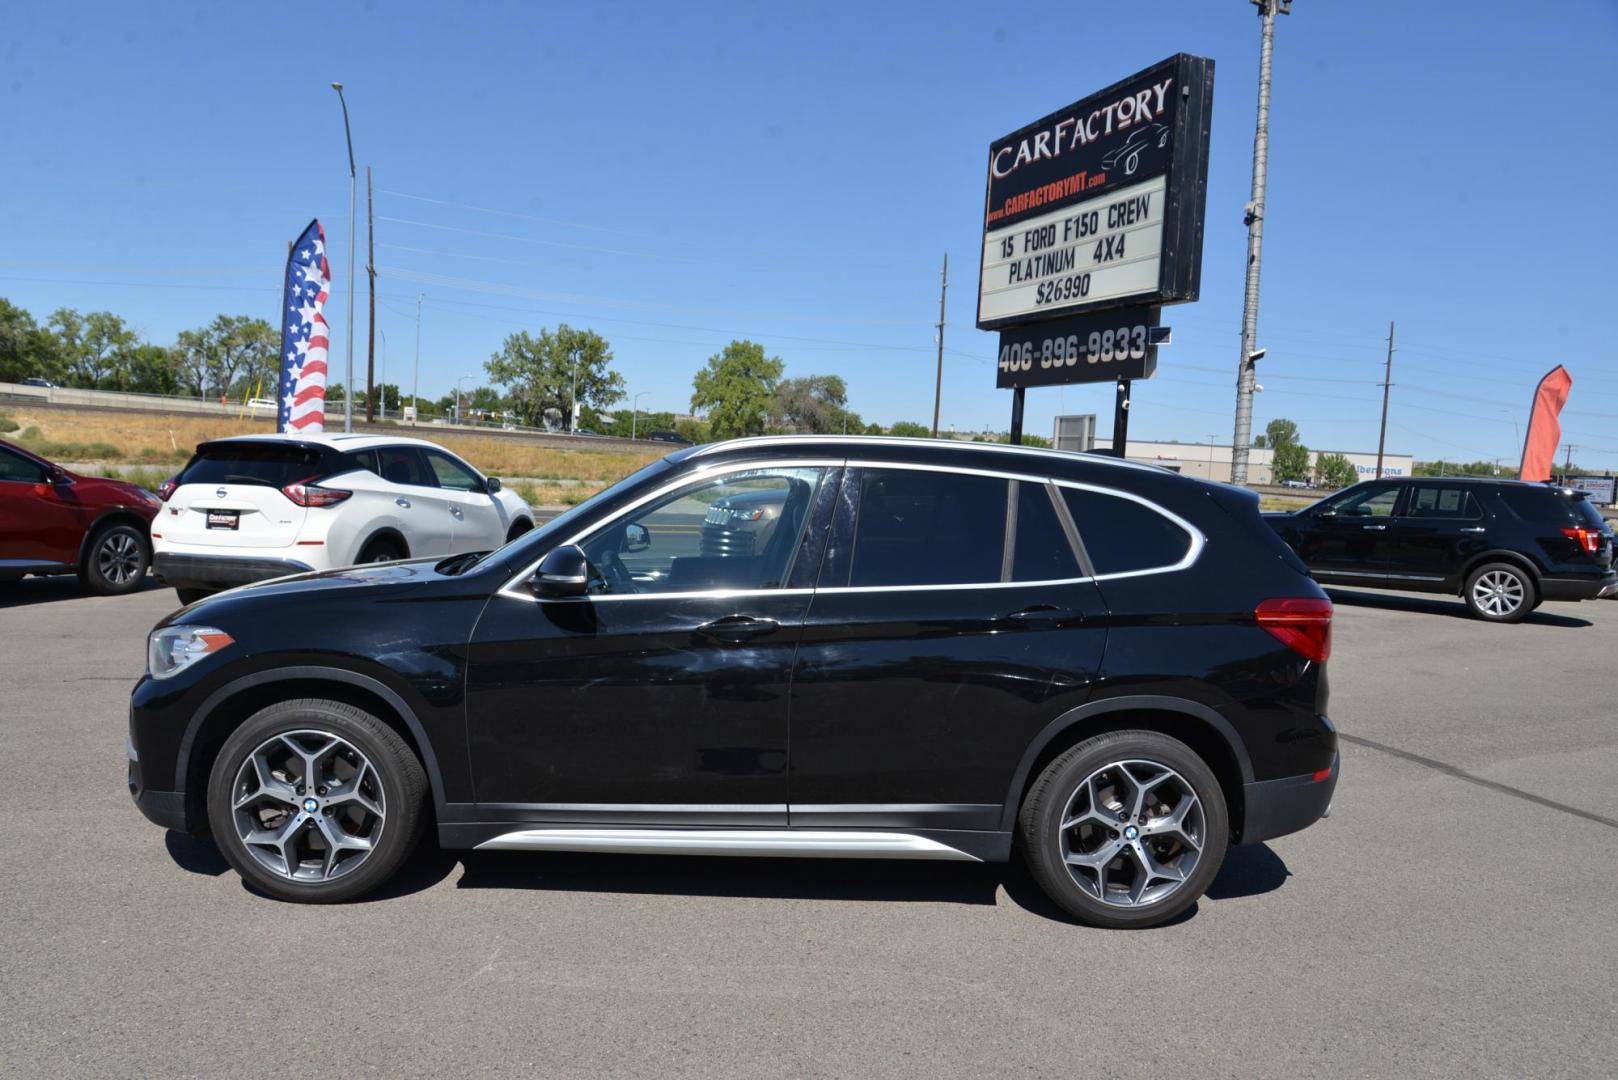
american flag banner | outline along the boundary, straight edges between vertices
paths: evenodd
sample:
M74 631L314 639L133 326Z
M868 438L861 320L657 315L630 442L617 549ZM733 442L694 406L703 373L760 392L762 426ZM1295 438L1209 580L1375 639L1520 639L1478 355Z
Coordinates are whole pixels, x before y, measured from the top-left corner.
M323 433L324 412L328 365L329 328L322 311L328 296L331 277L325 251L323 228L317 219L312 221L289 252L287 263L282 319L281 370L277 432Z

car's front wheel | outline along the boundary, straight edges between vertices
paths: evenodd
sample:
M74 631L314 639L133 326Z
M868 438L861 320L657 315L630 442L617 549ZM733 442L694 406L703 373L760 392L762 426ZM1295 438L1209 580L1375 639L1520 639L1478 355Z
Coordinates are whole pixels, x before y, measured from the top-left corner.
M1463 596L1470 611L1476 616L1491 622L1504 623L1521 622L1536 605L1536 589L1528 573L1513 564L1503 562L1484 565L1473 572L1467 580Z
M92 591L100 595L124 595L139 588L151 563L150 540L139 530L128 524L113 524L98 532L90 543L81 572L82 581Z
M1143 928L1167 922L1194 904L1214 878L1224 858L1229 836L1227 808L1219 783L1205 762L1184 743L1157 732L1130 730L1102 734L1079 743L1050 762L1031 786L1019 816L1019 843L1030 873L1053 901L1084 923L1111 928Z
M399 734L376 717L353 706L329 700L309 699L277 703L254 714L226 740L212 768L207 799L210 828L224 856L244 879L260 891L283 900L308 903L343 902L367 893L391 877L412 851L420 836L427 781L420 761Z

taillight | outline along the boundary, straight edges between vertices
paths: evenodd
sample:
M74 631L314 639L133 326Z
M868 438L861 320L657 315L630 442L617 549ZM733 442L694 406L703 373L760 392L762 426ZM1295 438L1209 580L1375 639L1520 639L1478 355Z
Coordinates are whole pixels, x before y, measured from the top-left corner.
M1603 531L1584 527L1564 527L1561 531L1567 537L1576 541L1585 552L1591 554L1598 554Z
M347 499L352 495L352 491L323 487L309 482L313 477L285 486L281 489L284 495L295 504L301 507L326 507L335 505Z
M177 489L178 485L178 475L169 478L162 483L157 490L156 494L161 501L167 502Z
M1259 625L1284 644L1306 658L1319 662L1327 661L1331 651L1331 624L1333 608L1329 600L1313 598L1277 598L1263 601L1255 608L1255 616Z

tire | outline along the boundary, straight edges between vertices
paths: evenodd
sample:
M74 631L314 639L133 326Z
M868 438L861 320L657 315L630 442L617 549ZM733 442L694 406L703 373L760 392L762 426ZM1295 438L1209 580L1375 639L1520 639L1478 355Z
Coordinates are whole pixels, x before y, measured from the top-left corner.
M175 590L179 602L183 605L189 605L213 595L214 590L195 588L177 588Z
M384 536L372 540L367 544L357 561L359 564L397 561L408 557L408 552L402 543L392 537Z
M423 828L427 779L420 761L398 733L374 716L354 706L319 698L280 702L254 714L228 737L213 765L207 791L207 813L213 836L226 860L254 888L276 899L304 903L341 903L370 892L394 875L416 846Z
M91 591L99 595L124 595L140 589L152 560L150 539L131 524L115 523L100 530L91 538L80 572L81 582Z
M1530 575L1513 563L1500 562L1482 565L1468 576L1462 597L1471 614L1486 621L1498 623L1518 623L1526 617L1536 604L1537 591Z
M1127 730L1097 735L1074 746L1054 759L1033 782L1019 814L1017 840L1029 872L1054 903L1084 923L1105 928L1144 928L1161 924L1183 913L1205 892L1223 862L1229 839L1228 814L1222 788L1205 762L1183 742L1152 731ZM1140 816L1130 816L1143 793L1146 800ZM1126 835L1129 828L1140 830L1139 838ZM1149 859L1155 870L1145 871Z

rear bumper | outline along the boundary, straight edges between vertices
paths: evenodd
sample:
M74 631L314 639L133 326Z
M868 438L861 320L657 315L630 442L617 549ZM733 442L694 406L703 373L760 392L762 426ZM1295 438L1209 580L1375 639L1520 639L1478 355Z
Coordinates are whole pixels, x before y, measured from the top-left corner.
M309 564L292 559L215 555L191 555L160 551L154 554L153 571L160 581L172 587L187 588L222 589L313 570Z
M1240 843L1245 844L1256 843L1298 831L1326 816L1329 811L1340 768L1340 755L1334 755L1327 776L1317 780L1313 773L1244 785L1244 821Z
M1541 578L1539 585L1543 598L1549 600L1578 600L1591 599L1618 594L1618 571L1610 570L1604 574L1595 574L1577 577L1558 577L1548 576Z

